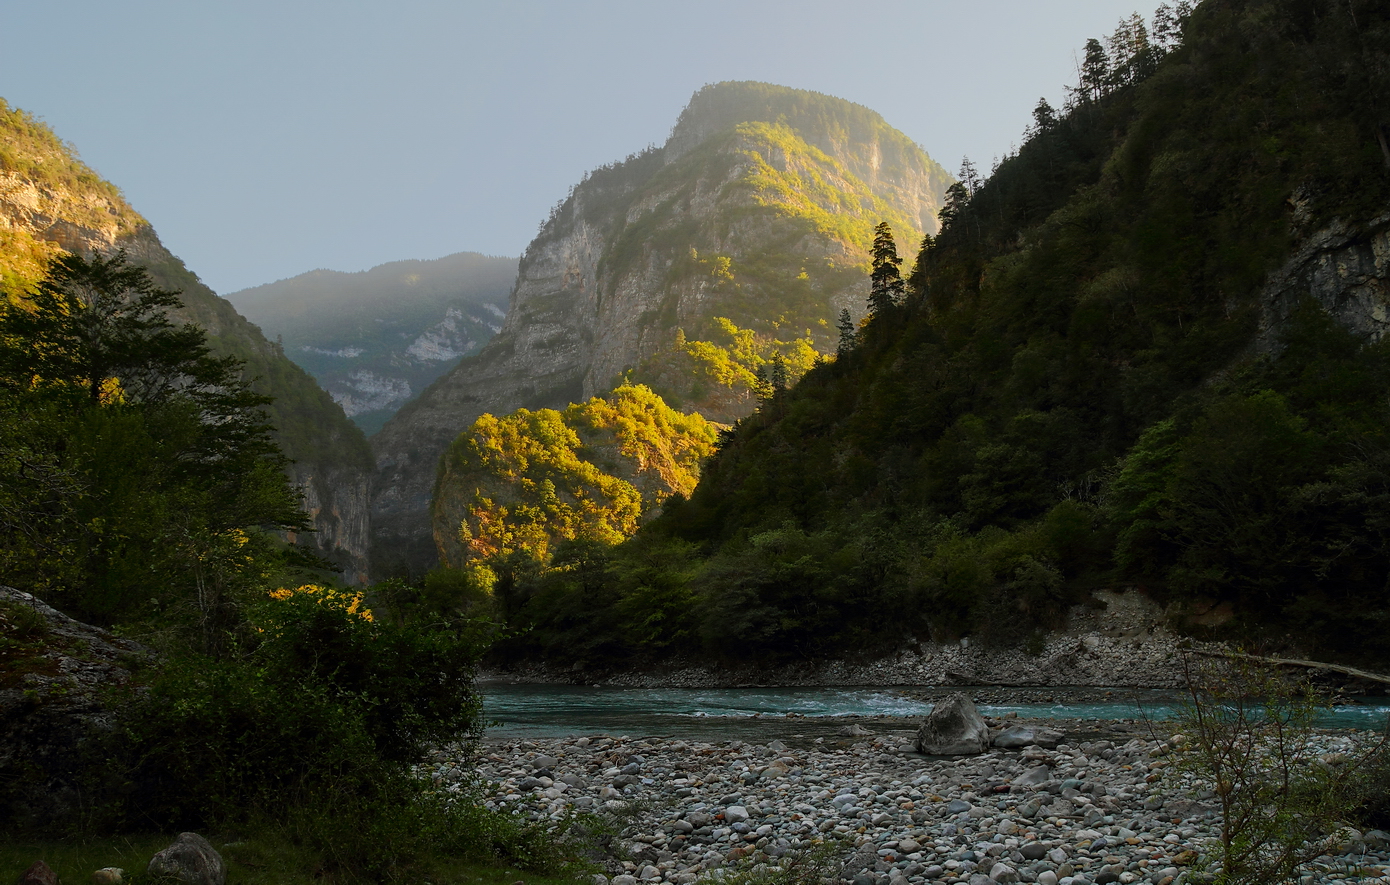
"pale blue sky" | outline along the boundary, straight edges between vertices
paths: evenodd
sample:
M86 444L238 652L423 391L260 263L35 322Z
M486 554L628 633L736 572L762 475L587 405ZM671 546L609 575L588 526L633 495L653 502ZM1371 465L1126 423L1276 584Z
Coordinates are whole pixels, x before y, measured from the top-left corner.
M46 121L153 223L164 242L213 288L224 293L324 267L351 272L396 259L436 257L463 250L519 256L552 206L585 171L664 140L691 93L708 82L751 79L831 94L872 107L953 172L965 154L984 170L1018 140L1040 95L1060 105L1085 38L1108 35L1122 16L1154 11L1131 0L840 3L825 0L714 2L509 2L253 0L219 3L190 0L70 0L64 3L12 2L0 18L0 96Z

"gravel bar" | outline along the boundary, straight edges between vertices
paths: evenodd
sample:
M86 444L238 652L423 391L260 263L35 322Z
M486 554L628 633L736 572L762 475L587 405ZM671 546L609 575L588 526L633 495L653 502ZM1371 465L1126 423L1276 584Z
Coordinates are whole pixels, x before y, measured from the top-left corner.
M785 736L764 744L590 735L551 740L485 740L471 757L459 748L438 749L420 770L441 789L462 793L480 786L490 808L513 808L540 820L581 812L613 815L622 827L601 885L684 885L798 857L828 843L837 853L830 875L853 885L1008 885L1020 882L1045 885L1180 884L1206 869L1203 860L1220 827L1213 794L1189 776L1168 770L1174 738L1153 736L1147 723L1036 720L1068 735L1054 750L1034 746L967 757L929 757L911 750L912 721L856 720L829 737L798 733L796 721L788 721ZM1302 885L1334 881L1390 883L1390 834L1345 830L1335 854L1321 857L1302 878ZM1318 735L1329 757L1355 750L1357 732L1331 731ZM990 720L994 728L1024 720Z

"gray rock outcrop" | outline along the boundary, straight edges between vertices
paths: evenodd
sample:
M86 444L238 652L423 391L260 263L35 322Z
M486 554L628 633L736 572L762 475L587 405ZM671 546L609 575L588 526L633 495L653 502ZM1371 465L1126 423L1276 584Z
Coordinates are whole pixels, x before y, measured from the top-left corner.
M1370 342L1380 341L1390 330L1390 213L1358 226L1338 220L1308 235L1294 254L1267 281L1260 300L1261 312L1255 347L1260 353L1278 350L1280 336L1294 312L1302 302L1310 300L1345 328Z
M969 697L962 693L955 693L938 702L919 728L914 743L916 751L930 755L972 755L984 752L989 747L989 728Z
M26 592L0 586L0 635L14 653L0 674L0 788L0 822L8 820L38 826L62 817L74 807L83 789L83 753L90 740L113 729L115 717L105 693L132 682L131 671L151 659L152 652L140 645L64 615Z
M175 842L155 855L150 861L147 871L152 877L173 879L186 885L226 885L226 868L221 856L205 838L191 831L179 834Z

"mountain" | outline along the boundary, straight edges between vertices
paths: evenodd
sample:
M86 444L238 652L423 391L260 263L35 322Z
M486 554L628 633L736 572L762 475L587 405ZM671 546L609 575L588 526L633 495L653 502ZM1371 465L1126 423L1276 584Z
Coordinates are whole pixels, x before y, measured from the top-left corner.
M159 285L181 292L183 307L174 318L204 327L214 352L243 360L255 391L276 398L267 410L283 452L293 461L290 479L303 490L303 503L317 531L304 541L344 568L349 579L366 580L371 454L362 433L318 385L224 299L218 297L162 245L152 227L125 201L118 189L91 170L41 122L0 100L0 281L7 293L19 291L41 277L45 261L61 250L107 252L124 249L132 260L148 268Z
M463 252L437 259L390 262L355 274L320 269L284 280L227 294L225 298L269 336L279 341L289 357L311 374L366 434L373 434L401 407L462 358L477 351L500 330L518 260Z
M1062 643L1054 633L1109 588L1157 611L1124 634L1136 644L1165 623L1193 636L1237 642L1257 653L1383 668L1390 660L1390 282L1390 7L1371 1L1205 0L1193 10L1125 20L1109 40L1088 42L1087 64L1063 111L1039 103L1024 144L986 179L951 185L939 234L922 244L901 302L882 306L837 359L818 366L725 434L688 500L673 499L625 545L587 551L579 566L507 575L508 659L600 667L659 659L799 662L939 649L962 640L1000 659L1049 652L1049 665L1089 659L1088 648Z
M372 440L378 468L373 507L374 543L382 572L418 570L435 560L428 509L441 454L454 438L484 412L502 416L519 408L562 408L608 392L623 380L647 384L671 405L726 423L754 409L752 369L775 352L799 355L807 368L815 353L834 350L834 320L843 308L861 317L873 227L886 219L907 243L932 230L950 177L915 144L869 109L828 96L758 83L734 82L708 86L696 93L665 143L589 173L556 207L522 257L503 330L479 354L466 358L398 412Z

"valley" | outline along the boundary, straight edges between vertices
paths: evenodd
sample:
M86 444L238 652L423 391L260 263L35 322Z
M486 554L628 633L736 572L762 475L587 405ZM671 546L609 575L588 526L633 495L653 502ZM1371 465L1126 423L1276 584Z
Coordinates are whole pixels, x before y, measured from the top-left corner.
M668 135L574 177L517 258L472 251L304 273L219 296L162 242L147 219L43 120L0 99L0 824L23 833L249 832L220 844L248 870L291 870L283 881L462 881L458 860L603 885L789 884L962 885L1327 881L1390 871L1390 752L1383 741L1390 607L1390 12L1369 0L1202 0L1124 17L1107 38L1086 40L1061 101L1038 100L1017 141L985 170L965 158L955 175L871 107L820 92L749 80L711 81L668 110ZM440 187L409 140L455 114L476 128L430 157L444 170L469 144L511 137L504 124L462 100L420 113L370 176L394 194ZM454 213L503 214L510 192L437 192ZM365 128L394 107L355 94L353 112ZM1128 692L1172 718L1137 722ZM354 167L340 194L344 206L368 192ZM965 754L931 735L952 721ZM910 744L905 716L928 719Z

